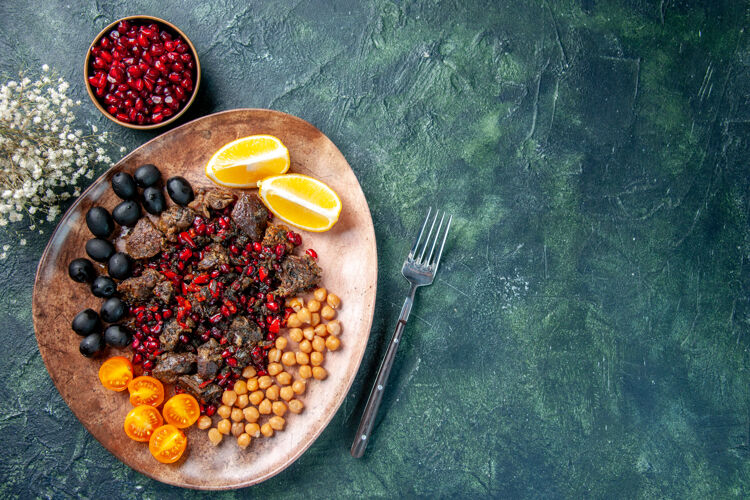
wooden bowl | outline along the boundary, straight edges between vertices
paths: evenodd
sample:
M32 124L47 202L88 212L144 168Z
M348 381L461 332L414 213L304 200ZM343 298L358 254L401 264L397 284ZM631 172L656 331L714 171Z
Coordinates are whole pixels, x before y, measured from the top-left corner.
M199 489L229 489L252 485L275 475L296 460L325 428L343 401L355 377L366 346L372 321L377 283L377 255L374 231L368 206L357 179L345 159L333 143L311 124L290 115L270 110L245 109L224 112L204 117L171 130L136 149L94 182L66 212L50 240L38 266L33 295L33 320L40 352L52 379L63 398L80 421L114 455L135 470L168 484ZM330 374L325 381L308 380L307 390L302 398L306 409L299 415L286 413L286 429L273 437L254 439L248 449L242 451L230 434L217 448L210 445L206 432L193 427L187 430L188 448L184 457L173 465L160 464L149 453L147 444L130 441L123 432L123 420L131 408L127 392L117 393L104 389L96 376L102 360L85 358L77 351L80 339L71 329L71 322L76 313L88 307L99 310L102 300L92 296L87 285L73 282L68 276L67 267L71 260L85 255L84 244L92 236L85 223L85 214L94 204L110 210L120 201L111 190L110 179L118 171L133 172L140 164L153 163L161 169L163 179L182 174L195 188L212 186L204 174L204 166L214 152L227 142L252 134L271 134L280 138L290 151L291 171L311 175L327 183L337 192L343 203L341 217L332 229L323 233L300 232L304 240L298 254L308 248L316 249L323 272L322 284L342 298L337 315L343 326L340 349L326 354L325 367ZM110 348L104 357L122 353Z
M101 113L106 117L117 124L131 129L140 130L150 130L162 127L173 123L181 117L193 103L198 92L201 81L201 68L198 54L191 40L181 30L171 23L162 19L156 17L144 15L137 15L125 17L118 19L102 29L92 42L87 51L84 63L84 83L88 94L94 104ZM90 59L92 54L91 50L101 38L117 26L118 23L125 20L132 21L142 21L153 22L165 26L179 35L186 41L189 47L195 60L195 66L196 77L194 87L190 97L183 107L174 115L165 121L155 124L141 125L124 122L111 115L102 105L95 94L89 81L89 77Z

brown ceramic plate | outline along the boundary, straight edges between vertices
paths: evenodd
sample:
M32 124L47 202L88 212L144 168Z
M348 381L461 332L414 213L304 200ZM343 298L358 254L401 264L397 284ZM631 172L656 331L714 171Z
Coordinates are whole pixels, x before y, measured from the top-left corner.
M326 136L304 120L276 111L253 109L242 109L219 113L201 118L170 131L136 149L92 184L64 215L42 256L37 272L33 296L33 320L40 351L52 379L63 398L83 425L113 454L135 470L168 484L200 489L230 489L256 484L278 473L295 461L325 428L343 401L354 379L365 349L372 321L376 293L377 259L374 231L368 205L356 177L342 154ZM302 232L304 248L312 247L317 251L323 272L323 285L343 298L338 317L343 325L341 350L328 354L325 365L330 377L323 381L310 380L304 397L305 411L298 415L288 414L286 430L269 439L256 439L247 450L240 450L232 438L215 448L209 443L205 432L193 427L188 430L188 450L181 460L171 465L160 464L149 453L147 444L132 441L125 436L122 425L126 414L131 408L127 394L108 391L99 383L97 372L102 360L84 358L78 351L79 338L70 328L74 314L87 307L99 309L101 301L91 295L86 285L73 282L67 275L68 262L85 255L84 244L91 236L85 224L85 214L93 204L111 209L119 202L110 187L111 175L122 170L130 172L143 163L154 163L160 168L164 179L174 175L183 175L196 187L212 185L204 175L204 164L222 144L252 134L271 134L280 138L291 152L291 171L308 174L324 181L338 193L343 203L341 218L331 231L323 233Z

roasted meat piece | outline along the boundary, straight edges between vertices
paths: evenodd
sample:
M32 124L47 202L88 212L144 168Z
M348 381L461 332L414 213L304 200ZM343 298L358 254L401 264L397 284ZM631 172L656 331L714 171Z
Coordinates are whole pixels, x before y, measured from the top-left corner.
M189 393L193 395L198 400L208 404L213 403L217 403L221 397L223 390L217 383L210 383L201 388L201 386L205 381L197 375L183 375L178 378L179 384Z
M307 255L300 256L288 255L281 265L282 269L279 275L281 283L274 294L279 296L286 297L300 293L316 285L320 279L321 270L312 258Z
M283 244L286 249L286 253L291 253L294 248L294 244L287 240L287 235L290 230L287 226L281 225L275 225L271 224L267 228L261 245L269 247L273 252L278 244Z
M243 194L237 202L234 207L231 214L232 219L242 232L248 236L253 241L259 241L263 238L264 232L268 222L269 213L256 194Z
M235 199L235 195L228 191L217 189L211 189L207 190L199 189L196 194L195 198L192 202L188 204L188 207L208 218L211 216L209 209L222 210L231 204Z
M153 289L153 295L157 297L163 304L168 305L174 293L174 286L172 282L165 280L158 283Z
M147 217L142 217L137 223L133 229L125 239L125 244L126 252L134 259L150 258L161 251L161 243L164 235L157 229L153 225Z
M141 276L129 278L123 281L118 285L117 290L128 303L136 303L145 301L151 297L153 289L160 281L164 280L162 274L155 270L146 267Z
M197 375L203 379L210 379L216 376L222 361L221 353L223 349L215 339L211 338L210 340L197 348Z
M178 233L190 227L195 217L194 212L188 208L176 205L162 213L157 223L158 229L163 232L169 241L176 241Z
M169 320L165 325L159 337L161 348L165 351L173 351L179 341L179 336L184 333L189 333L194 328L195 324L191 318L186 318L183 324L188 328L183 328L176 319Z
M213 244L208 252L204 253L204 256L198 264L198 269L205 270L214 268L222 264L228 263L229 257L225 248L219 244Z
M165 383L175 383L180 375L188 374L194 370L196 362L196 355L192 353L180 353L168 352L159 356L157 363L152 371L152 375Z
M230 343L238 347L251 347L257 344L263 338L262 333L256 323L243 316L237 316L232 322L227 333L227 338Z

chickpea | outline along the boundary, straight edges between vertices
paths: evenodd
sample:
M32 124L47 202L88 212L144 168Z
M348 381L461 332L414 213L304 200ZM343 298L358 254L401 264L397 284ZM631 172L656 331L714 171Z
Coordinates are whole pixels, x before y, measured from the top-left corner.
M222 400L223 404L229 406L229 407L233 406L237 398L237 394L235 391L231 390L226 390L222 395Z
M275 376L280 373L284 370L282 365L279 363L269 363L268 367L267 368L268 374L271 376Z
M340 335L342 328L341 329L341 324L339 320L331 320L333 321L329 321L326 325L326 328L327 332L331 335L336 335L336 336Z
M324 357L323 353L316 351L310 354L310 363L313 367L317 367L322 365L324 361Z
M244 433L244 424L240 422L236 422L232 424L231 428L231 432L233 436L237 437L242 434Z
M301 365L305 365L309 364L310 359L308 354L300 351L295 354L297 364Z
M265 390L273 384L273 380L270 376L266 375L261 377L258 380L259 387L261 390Z
M308 302L307 307L310 312L313 313L320 311L321 307L322 307L320 301L314 299L309 301Z
M211 443L215 446L221 443L223 436L221 432L216 429L218 428L211 428L208 432L208 437Z
M216 428L221 434L228 435L231 429L231 424L229 420L227 419L221 419L217 424Z
M324 367L318 366L316 366L312 368L312 374L315 379L319 380L323 380L328 376L327 372Z
M337 309L340 305L341 304L341 300L337 295L333 294L328 294L326 301L328 306L329 306L333 309Z
M244 368L242 373L242 377L246 379L249 379L255 376L256 372L255 368L251 366L248 366Z
M233 390L238 396L241 395L247 394L247 385L245 381L240 379L235 382Z
M298 327L302 325L303 324L300 320L298 316L298 315L293 313L288 317L287 322L287 326L291 328Z
M316 301L322 302L326 300L327 294L327 290L323 287L321 287L314 290L313 295Z
M286 372L280 372L276 377L277 382L282 385L288 385L292 382L292 377L290 373Z
M232 407L225 405L221 405L217 410L217 412L220 417L225 419L230 417L231 411Z
M288 401L292 399L294 396L294 392L291 386L285 386L280 389L280 398L284 400L284 401Z
M272 405L272 412L276 415L282 417L286 413L287 409L287 408L284 402L280 401L275 401Z
M336 351L340 346L340 341L337 336L331 335L330 336L326 338L326 340L325 344L329 351Z
M291 328L289 331L289 335L290 339L296 342L300 342L302 340L303 336L302 330L299 328Z
M276 401L277 399L278 401L280 388L278 386L274 385L273 385L266 390L266 398L271 401Z
M243 394L239 396L238 397L236 403L235 401L235 406L236 408L243 409L249 405L249 399L248 394Z
M298 374L303 379L307 379L311 377L312 377L312 371L310 366L308 365L304 365L300 366Z
M311 341L314 337L314 328L312 327L308 327L304 329L303 330L303 335L307 340Z
M243 412L246 421L250 423L257 422L260 415L258 409L252 406L244 409Z
M245 425L245 432L252 437L259 437L260 435L260 427L257 423L253 422L254 423L249 423Z
M308 309L303 307L301 310L296 313L296 317L301 324L306 324L310 322L311 318L311 313ZM289 320L294 315L290 315L287 323L289 326Z
M289 401L288 406L289 410L293 413L297 414L301 413L304 407L304 405L301 401L297 399L292 399L294 400Z
M304 393L306 389L306 385L305 381L301 380L297 380L291 385L292 389L295 394L300 395Z
M286 338L287 337L278 337L275 342L275 346L278 350L283 351L287 346L288 342Z
M314 327L321 323L321 317L320 313L315 312L317 313L312 313L311 316L310 325Z
M300 341L299 347L300 351L305 352L303 353L308 353L312 352L312 345L310 341L306 339L301 342Z
M244 419L244 414L242 410L238 408L234 408L231 412L231 420L235 422L238 422Z
M315 351L319 352L323 352L325 349L325 340L321 337L316 335L313 339L312 344L312 349Z
M295 297L288 300L286 305L291 308L296 312L298 312L304 305L303 301L300 297Z
M268 353L268 357L269 363L274 363L278 362L281 358L283 352L276 348L271 348Z
M237 441L238 446L243 449L246 449L249 445L251 441L251 438L249 434L243 432L238 436Z
M282 363L286 366L294 366L296 363L295 359L295 355L292 351L289 351L285 352L281 359Z
M250 403L251 403L256 406L260 404L264 398L264 392L260 390L257 390L250 394L249 399Z
M266 437L272 437L274 433L273 429L270 425L269 423L265 423L262 427L261 425L260 432Z
M321 323L314 328L314 331L315 335L322 338L327 336L328 335L327 328L325 324Z
M271 412L271 407L272 407L271 403L268 399L264 399L258 406L259 413L265 415L270 414Z
M321 309L320 314L321 317L326 320L331 320L336 316L336 312L335 311L331 306L327 305Z
M202 415L198 420L197 425L199 429L204 430L210 428L212 424L212 422L211 418L206 415Z
M278 416L274 416L269 419L268 424L275 430L280 431L284 429L285 421L284 417Z
M248 392L252 392L258 390L258 381L257 377L253 377L253 378L248 379L246 384Z

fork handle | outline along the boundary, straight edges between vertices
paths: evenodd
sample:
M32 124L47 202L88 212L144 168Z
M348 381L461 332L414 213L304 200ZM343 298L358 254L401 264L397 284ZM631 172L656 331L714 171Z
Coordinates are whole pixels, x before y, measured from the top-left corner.
M375 382L372 388L351 448L351 455L355 458L362 457L368 444L375 422L378 410L381 404L386 385L393 365L398 347L413 304L416 286L412 285L401 311L397 325L377 374Z

